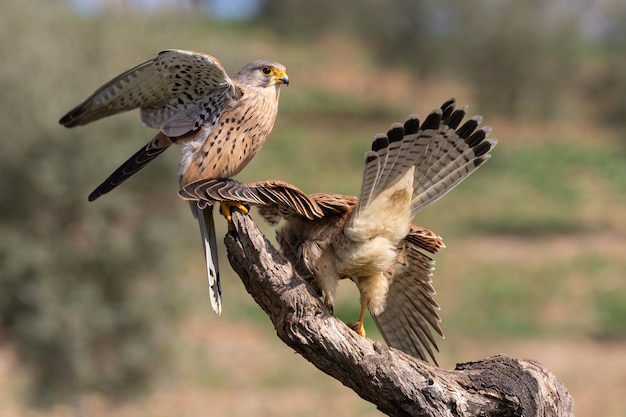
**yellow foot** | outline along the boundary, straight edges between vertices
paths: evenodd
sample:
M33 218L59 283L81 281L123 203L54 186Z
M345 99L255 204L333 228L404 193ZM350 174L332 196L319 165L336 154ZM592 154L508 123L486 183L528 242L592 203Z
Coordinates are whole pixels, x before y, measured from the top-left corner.
M248 215L249 209L239 202L227 201L218 203L220 204L220 213L225 217L228 222L230 222L232 218L231 215L233 207Z
M355 325L351 322L347 323L348 326L358 334L363 337L366 337L366 333L362 322L361 321L357 321Z

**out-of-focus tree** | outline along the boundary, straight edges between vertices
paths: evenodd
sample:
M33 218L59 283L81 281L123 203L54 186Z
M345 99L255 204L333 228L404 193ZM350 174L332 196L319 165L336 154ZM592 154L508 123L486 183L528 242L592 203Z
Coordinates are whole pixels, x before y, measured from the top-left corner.
M456 0L395 1L369 0L357 3L344 0L312 2L279 0L267 0L261 20L292 36L316 36L331 30L342 30L356 33L371 47L372 55L387 65L400 65L411 69L414 75L421 78L450 77L469 83L474 90L480 106L486 111L503 113L509 116L524 114L549 116L563 92L578 78L576 61L579 57L579 12L583 6L533 0L523 2L511 1L481 0L469 2Z
M595 63L593 75L587 82L588 98L599 103L596 107L598 115L602 121L623 129L626 127L626 75L626 4L621 1L614 1L607 4L598 20L602 21L597 28L597 36L599 43L598 52L593 53L591 57Z
M66 15L57 3L37 1L32 3L10 2L0 15L0 36L13 41L0 43L0 92L0 124L4 138L0 160L0 342L11 344L22 364L32 372L32 399L39 403L75 400L82 392L91 391L115 395L128 395L146 387L166 365L169 326L176 315L176 293L167 256L175 229L171 215L157 199L160 178L147 172L123 190L116 190L117 196L90 204L85 199L93 178L106 175L122 158L111 145L111 138L91 129L85 138L85 131L62 129L56 121L70 107L68 98L77 96L60 87L87 92L80 79L93 81L91 71L77 68L79 62L91 62L94 69L107 64L99 47L97 21L81 21ZM115 133L120 136L132 134L128 124L122 120ZM127 191L141 189L141 204ZM54 42L41 42L49 34L55 34ZM25 22L36 22L24 30Z
M472 12L469 16L471 24L466 37L462 31L455 42L458 46L460 60L455 65L461 72L461 76L473 87L477 100L485 111L502 113L510 117L525 115L536 117L553 117L564 92L580 79L580 37L577 11L539 0L501 2L485 0L480 8L471 8Z
M447 0L441 1L430 0L422 1L402 0L391 3L381 0L366 0L358 18L353 19L353 25L372 47L373 53L381 60L389 64L411 67L415 76L428 78L433 75L446 76L456 76L460 73L454 65L457 56L468 51L463 42L454 43L456 34L465 28L467 21L466 17L471 11L474 3Z
M316 1L264 0L257 19L264 25L270 26L276 32L294 39L303 39L315 37L338 30L345 26L353 14L358 12L360 6L354 9L355 5L343 0L322 0Z

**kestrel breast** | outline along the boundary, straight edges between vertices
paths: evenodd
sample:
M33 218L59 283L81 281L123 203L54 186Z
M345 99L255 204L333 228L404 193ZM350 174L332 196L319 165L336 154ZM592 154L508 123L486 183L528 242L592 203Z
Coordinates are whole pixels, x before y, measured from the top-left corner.
M227 178L236 175L248 164L264 143L273 127L277 111L277 100L268 99L266 95L251 89L246 91L241 99L233 103L227 104L214 127L200 146L188 146L184 152L192 152L193 156L188 159L188 166L182 167L181 186L200 179L213 178Z

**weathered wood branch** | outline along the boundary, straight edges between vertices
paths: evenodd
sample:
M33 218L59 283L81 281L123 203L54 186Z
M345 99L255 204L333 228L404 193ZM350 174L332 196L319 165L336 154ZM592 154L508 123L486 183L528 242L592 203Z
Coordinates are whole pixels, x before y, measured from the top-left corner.
M383 343L360 337L340 320L331 315L303 279L296 275L290 264L263 236L250 217L234 212L230 230L225 239L230 263L241 278L247 290L269 316L281 340L321 370L355 391L362 398L377 405L379 410L390 416L572 416L573 400L559 380L537 362L497 356L473 362L458 364L455 370L440 369L387 346Z

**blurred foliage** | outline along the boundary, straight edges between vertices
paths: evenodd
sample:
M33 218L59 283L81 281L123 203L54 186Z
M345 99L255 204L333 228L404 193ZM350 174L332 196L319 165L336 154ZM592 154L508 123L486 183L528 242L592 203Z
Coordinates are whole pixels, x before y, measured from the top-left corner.
M499 265L494 262L489 268L483 271L470 281L466 281L460 293L470 298L482 308L475 308L464 311L461 317L457 317L453 325L470 328L475 332L484 336L496 334L511 337L518 337L538 334L541 329L548 330L545 326L541 325L540 310L535 307L544 303L549 296L549 292L540 285L534 285L523 278L539 280L541 275L536 273L531 273L527 270L516 270L506 265Z
M485 1L480 8L468 7L472 13L469 19L471 27L460 35L461 48L467 51L465 56L459 54L460 61L454 65L474 88L476 100L490 113L500 113L510 117L529 116L548 119L561 115L558 108L562 99L572 86L580 81L581 74L578 69L582 44L577 28L579 21L578 11L564 7L555 13L555 5L551 2L532 0L521 2L505 2Z
M492 189L497 200L492 202L487 209L491 216L467 224L464 228L468 232L526 236L546 236L558 234L579 234L608 228L602 218L584 219L579 208L585 206L587 201L598 199L596 195L599 190L616 195L626 195L626 154L623 147L605 144L601 147L573 145L563 142L547 141L524 145L519 145L498 149L497 157L490 161L484 170L502 173L496 180L494 175ZM511 206L510 201L519 203ZM472 182L466 186L472 188Z
M623 130L626 130L626 89L626 53L626 3L621 1L610 2L605 6L607 10L605 18L606 27L602 34L602 40L597 51L591 54L590 58L595 64L594 73L588 77L586 84L590 100L602 104L595 109L600 120L619 127Z
M594 294L594 307L596 312L598 325L594 331L595 335L601 338L618 339L626 339L626 293L619 291L599 291Z
M97 24L66 15L55 2L23 5L6 4L0 17L0 37L13 41L0 43L1 72L0 124L4 138L0 161L0 328L3 342L12 342L21 360L33 375L31 399L38 404L60 401L74 401L81 392L96 391L118 396L127 396L147 387L167 365L171 324L181 311L169 256L164 256L176 242L171 212L156 204L163 178L146 172L143 189L135 196L123 190L115 197L89 204L86 195L139 142L124 150L113 149L111 136L125 138L132 134L129 124L122 121L110 129L68 132L55 123L80 96L88 93L94 79L105 80L111 74L88 74L75 66L87 61L106 67L98 48ZM38 30L23 30L24 24L35 19ZM75 43L79 33L85 34L82 42ZM52 39L42 43L42 33Z
M626 5L620 0L605 1L595 6L586 2L567 2L478 0L470 2L454 0L398 0L391 3L383 0L367 0L356 4L348 0L321 0L314 3L301 0L266 0L260 22L290 37L310 39L332 32L353 33L366 42L375 57L386 64L407 67L413 75L427 80L442 77L451 77L468 82L480 107L491 114L499 113L508 117L552 118L563 115L562 100L571 98L573 91L588 92L588 96L602 102L603 106L597 109L607 122L621 124L626 118L623 98L626 60L623 53L626 40ZM589 56L589 50L601 52L599 56Z

